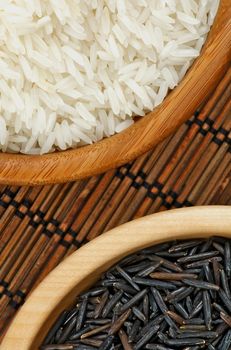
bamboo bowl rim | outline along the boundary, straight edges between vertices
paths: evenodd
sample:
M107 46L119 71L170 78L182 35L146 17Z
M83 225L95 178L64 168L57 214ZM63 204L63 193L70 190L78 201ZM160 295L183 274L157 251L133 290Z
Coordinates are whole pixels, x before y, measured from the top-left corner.
M50 327L62 310L71 305L76 296L88 288L95 283L102 273L124 257L146 247L165 241L176 239L182 239L203 237L205 238L213 235L224 236L231 238L231 206L205 206L180 209L176 209L155 214L141 218L120 226L97 238L84 246L67 258L45 278L43 282L34 290L15 318L0 347L1 350L14 350L16 345L19 350L37 350Z
M6 184L19 185L55 183L59 183L71 181L98 174L126 163L146 152L156 145L173 132L186 120L193 114L200 104L212 91L229 65L231 57L231 11L230 0L220 0L220 4L217 16L214 23L202 52L184 78L176 88L170 93L161 105L152 112L142 118L122 133L110 137L91 145L61 152L61 151L39 156L24 155L20 154L0 153L0 184Z

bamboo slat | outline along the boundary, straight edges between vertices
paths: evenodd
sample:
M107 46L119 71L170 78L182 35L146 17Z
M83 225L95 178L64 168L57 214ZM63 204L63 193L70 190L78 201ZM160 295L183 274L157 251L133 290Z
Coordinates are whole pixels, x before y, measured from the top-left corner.
M173 135L164 141L151 151L133 162L99 176L64 185L60 185L33 187L0 186L0 337L1 337L18 309L32 289L62 260L81 246L107 230L138 217L172 208L197 205L214 204L231 205L231 68L223 78L212 93L190 119Z

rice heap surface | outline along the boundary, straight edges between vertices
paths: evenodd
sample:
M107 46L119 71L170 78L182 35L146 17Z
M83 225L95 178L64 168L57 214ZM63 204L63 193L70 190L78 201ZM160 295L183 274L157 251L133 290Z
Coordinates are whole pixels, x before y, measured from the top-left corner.
M203 350L231 350L231 240L226 237L211 237L207 239L195 239L179 241L164 242L142 250L126 257L104 273L98 282L76 298L71 308L63 311L47 333L40 350ZM47 325L46 320L43 326L44 331Z
M143 116L162 102L169 90L177 85L200 52L218 9L219 0L29 0L0 0L0 151L41 154L92 143L121 131L133 124L133 115Z

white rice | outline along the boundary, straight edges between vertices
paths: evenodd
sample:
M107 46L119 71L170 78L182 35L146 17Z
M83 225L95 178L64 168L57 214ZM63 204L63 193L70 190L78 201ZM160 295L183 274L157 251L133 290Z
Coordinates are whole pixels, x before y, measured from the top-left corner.
M0 150L10 152L18 152L34 154L41 154L89 144L122 131L132 125L134 115L143 116L162 102L169 91L177 85L186 73L193 61L199 54L217 12L219 0L0 0Z

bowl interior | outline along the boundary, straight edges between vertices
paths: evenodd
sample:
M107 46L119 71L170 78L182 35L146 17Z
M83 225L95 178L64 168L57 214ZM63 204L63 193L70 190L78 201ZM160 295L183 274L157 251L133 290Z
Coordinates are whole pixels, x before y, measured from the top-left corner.
M209 237L214 235L223 236L231 238L231 207L222 207L198 207L183 209L179 209L152 215L121 226L102 236L96 239L85 246L68 258L51 273L32 294L17 316L5 338L2 349L7 350L13 350L16 344L20 345L20 350L37 350L41 344L51 326L61 312L72 305L77 296L91 286L99 279L100 275L124 257L143 248L165 241L176 239L203 238Z

